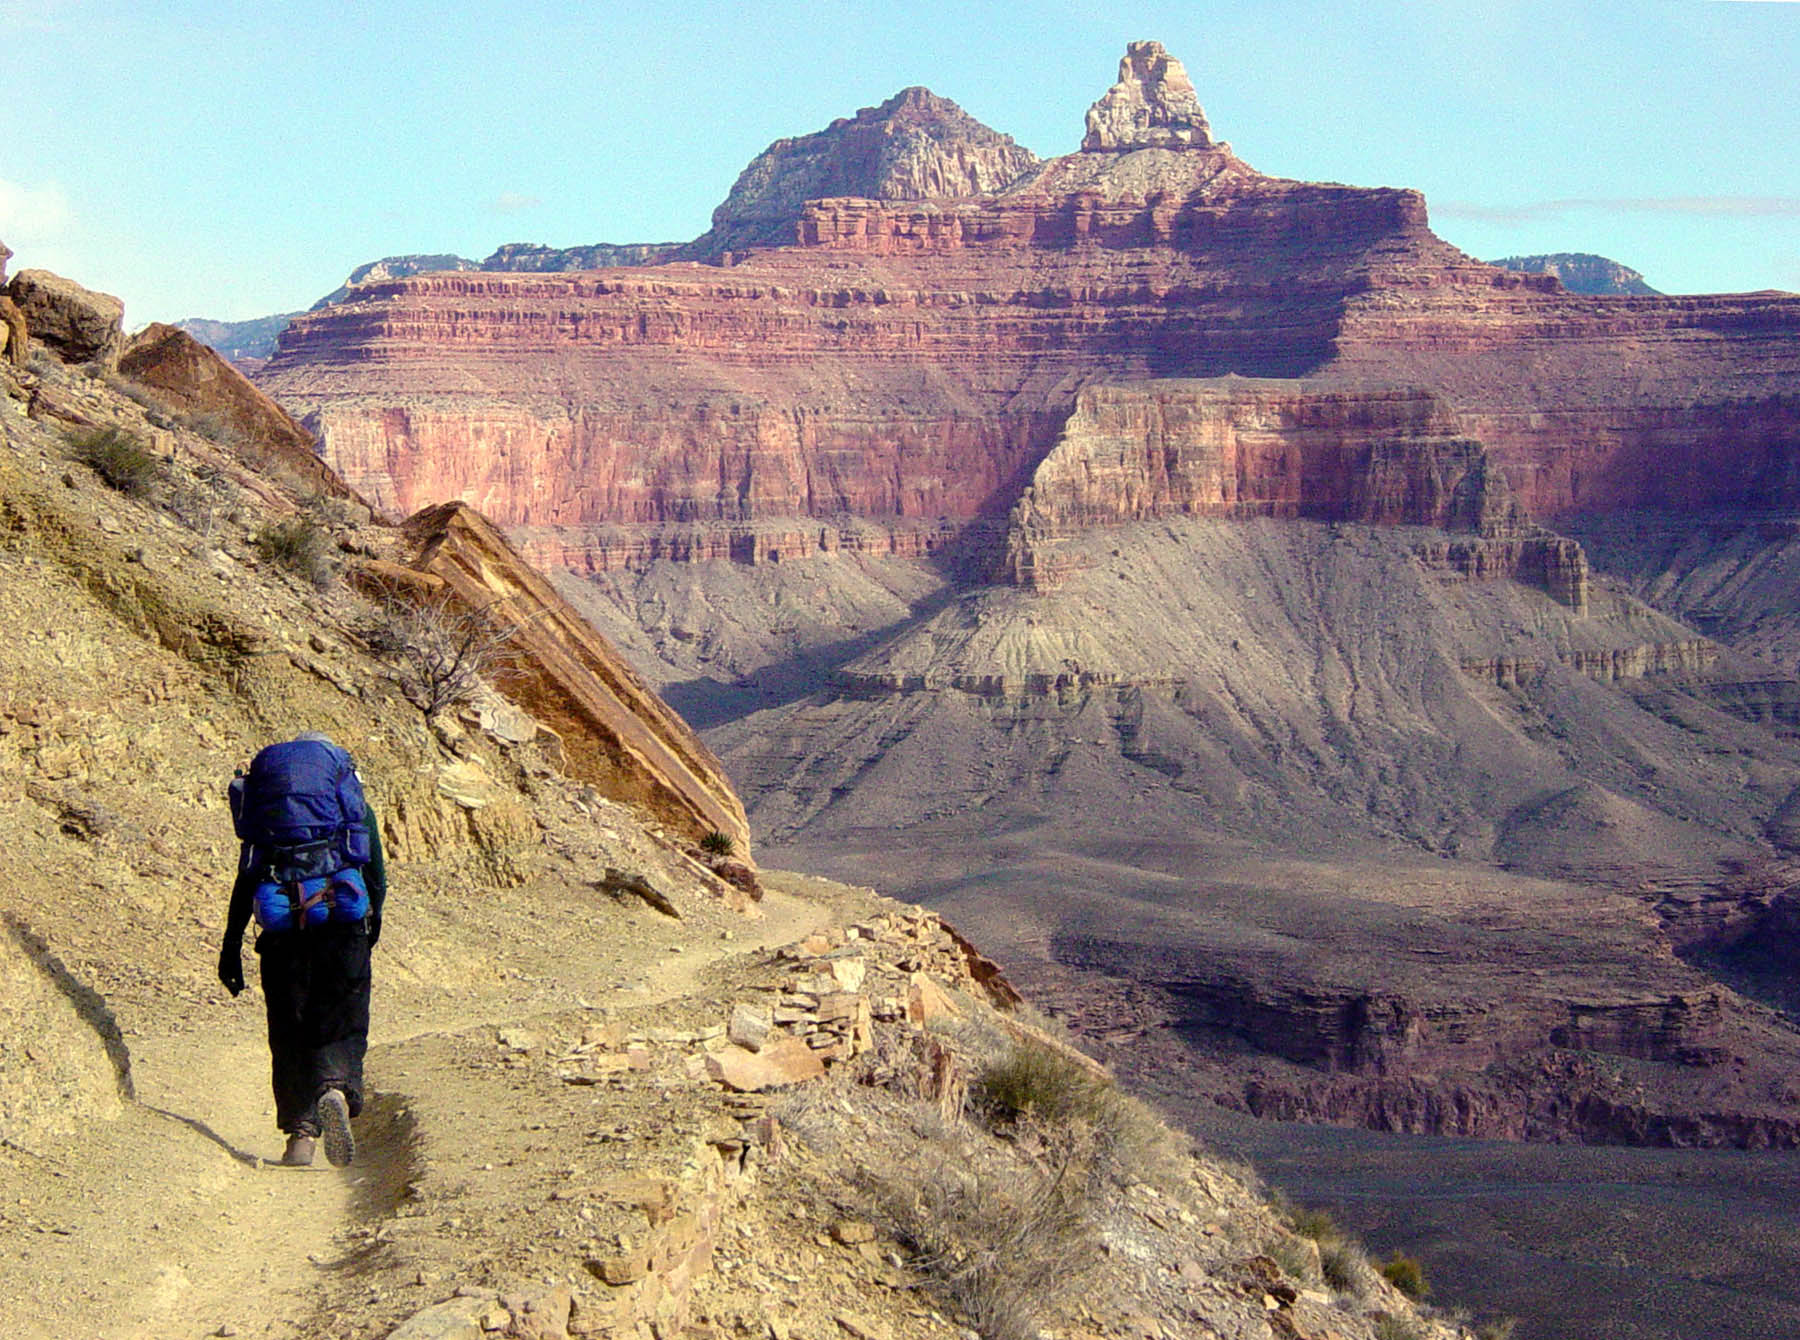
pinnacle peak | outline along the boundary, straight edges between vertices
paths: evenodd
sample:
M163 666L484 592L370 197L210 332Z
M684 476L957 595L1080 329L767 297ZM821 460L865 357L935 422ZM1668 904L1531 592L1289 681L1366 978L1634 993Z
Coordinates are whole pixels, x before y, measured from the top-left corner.
M1130 42L1120 63L1118 81L1088 110L1083 152L1124 151L1148 148L1215 148L1203 110L1184 67L1156 40Z

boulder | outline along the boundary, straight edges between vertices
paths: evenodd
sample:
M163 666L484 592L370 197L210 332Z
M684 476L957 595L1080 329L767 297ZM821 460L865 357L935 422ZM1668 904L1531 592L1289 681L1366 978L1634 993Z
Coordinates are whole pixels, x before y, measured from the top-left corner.
M116 359L122 344L123 301L111 295L95 292L46 270L26 269L13 276L5 293L17 304L34 336L64 363L73 364L97 361L110 366Z
M29 352L29 336L24 316L17 304L7 297L0 295L0 351L3 351L8 362L15 366L24 366Z

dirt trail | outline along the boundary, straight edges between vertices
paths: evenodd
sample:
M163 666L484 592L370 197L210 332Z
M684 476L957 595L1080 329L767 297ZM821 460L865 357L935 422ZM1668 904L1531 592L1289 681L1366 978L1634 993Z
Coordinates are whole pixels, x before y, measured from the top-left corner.
M281 1152L268 1085L259 990L226 1007L172 1020L169 1032L126 1034L137 1097L117 1120L94 1123L47 1154L0 1147L0 1321L9 1337L144 1340L231 1334L286 1338L312 1334L326 1290L341 1299L359 1252L376 1238L381 1200L407 1177L379 1122L365 1122L356 1163L350 1169L287 1169L268 1162ZM378 950L369 1082L371 1111L382 1107L382 1062L413 1039L491 1031L584 1000L600 1011L623 1000L640 1007L680 997L718 960L799 939L830 915L822 903L771 892L758 919L731 918L719 911L680 922L632 912L564 932L541 946L543 974L460 981L423 991ZM415 1107L445 1110L441 1098L464 1082L457 1074L414 1065L407 1049L407 1099ZM413 1135L454 1142L458 1132L426 1130ZM603 959L592 950L602 943L614 952Z

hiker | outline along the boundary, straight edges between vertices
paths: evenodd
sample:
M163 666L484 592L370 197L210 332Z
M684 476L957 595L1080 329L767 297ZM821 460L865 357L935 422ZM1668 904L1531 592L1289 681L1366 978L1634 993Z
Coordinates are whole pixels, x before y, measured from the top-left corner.
M342 1167L355 1157L350 1122L362 1109L362 1070L369 1022L370 952L379 939L387 884L378 828L349 754L320 732L307 732L290 741L268 746L230 784L229 797L241 850L218 966L219 979L234 998L245 988L240 951L244 932L253 915L260 929L254 946L261 959L277 1123L287 1137L282 1164L308 1167L321 1135L329 1163Z

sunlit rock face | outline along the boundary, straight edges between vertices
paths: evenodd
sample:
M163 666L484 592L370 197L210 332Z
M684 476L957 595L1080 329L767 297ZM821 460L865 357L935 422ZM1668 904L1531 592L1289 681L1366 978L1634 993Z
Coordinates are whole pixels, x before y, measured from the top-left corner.
M829 549L853 522L860 546L923 553L971 523L1004 523L1087 387L1175 378L1298 378L1347 389L1412 388L1437 396L1489 453L1525 513L1544 522L1615 508L1800 505L1792 445L1800 431L1800 298L1769 294L1677 298L1571 295L1553 279L1474 262L1433 235L1418 192L1297 182L1262 175L1213 138L1185 70L1155 43L1133 43L1116 84L1090 109L1084 151L1043 161L919 88L811 135L776 142L741 176L708 235L678 252L710 261L567 273L442 272L365 283L340 302L295 319L260 383L306 420L345 479L397 515L445 498L466 499L505 526L555 527L589 567L675 553L749 560Z

